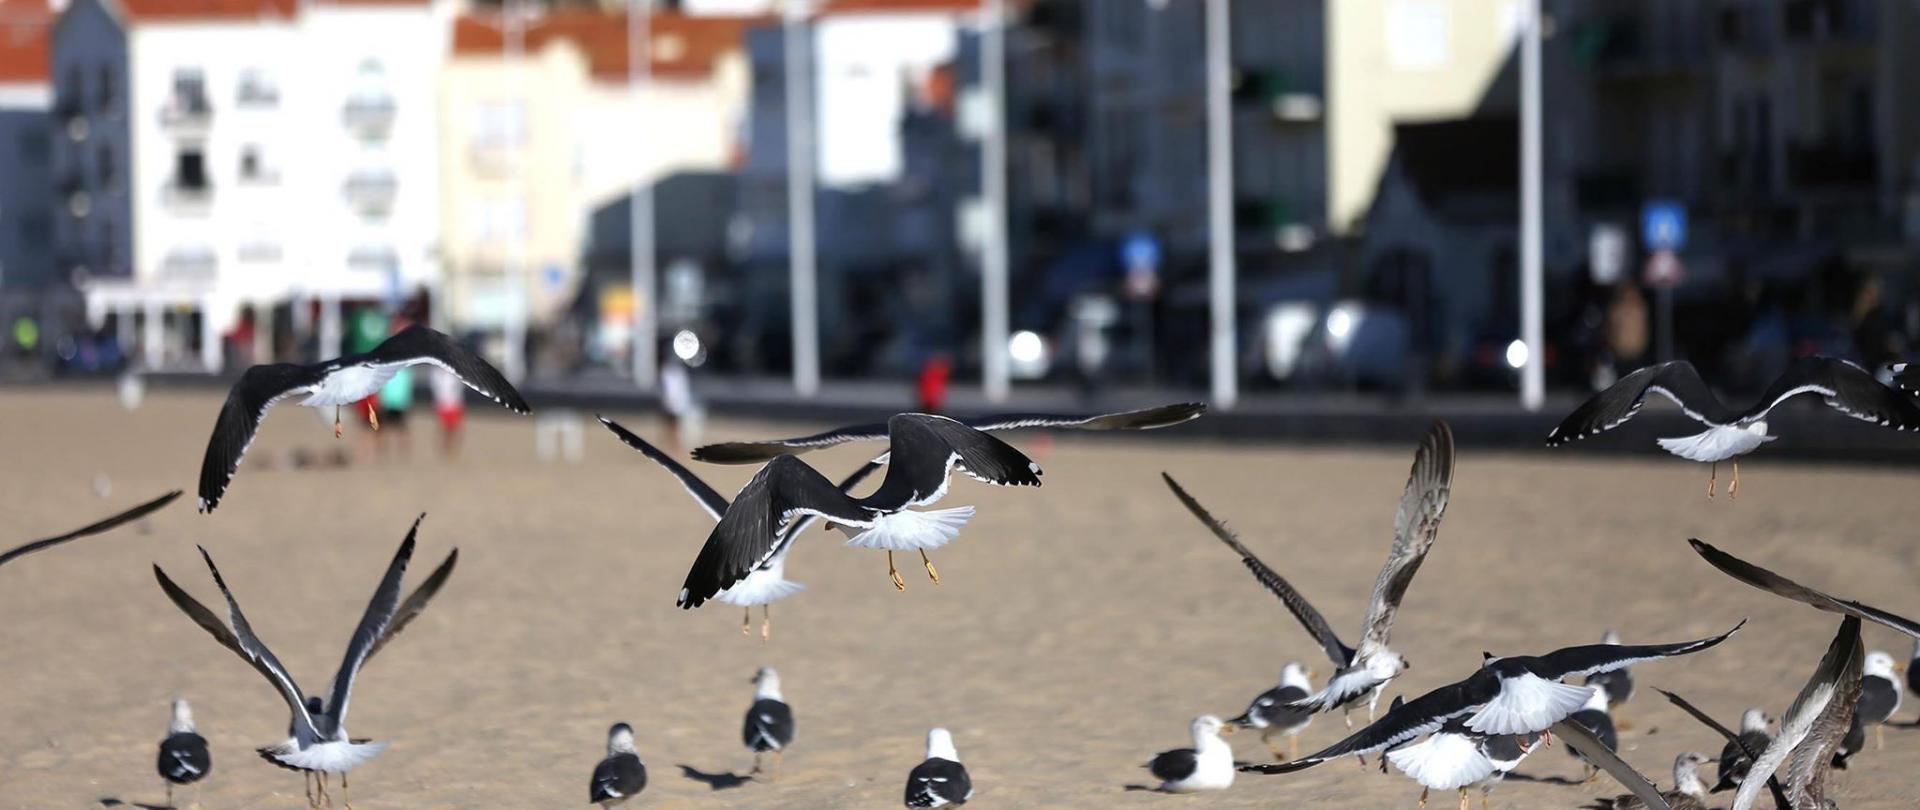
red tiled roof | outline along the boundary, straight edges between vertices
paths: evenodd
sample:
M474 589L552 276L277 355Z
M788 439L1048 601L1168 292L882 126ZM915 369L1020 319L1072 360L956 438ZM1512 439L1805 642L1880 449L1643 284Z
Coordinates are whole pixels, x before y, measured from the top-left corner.
M167 20L235 18L246 19L268 17L291 18L297 13L297 0L118 0L120 6L132 22Z
M50 53L49 48L51 29L55 16L44 0L0 0L0 82L46 82L50 75Z
M963 13L975 11L981 7L981 0L829 0L816 12L825 15L849 13L928 12L942 12Z
M745 30L753 25L772 22L772 18L750 17L694 16L659 12L651 17L651 59L654 76L692 78L708 75L721 54L741 48ZM580 48L588 60L590 73L600 79L625 80L628 69L627 15L567 9L549 14L535 21L526 31L525 48L536 53L555 41L566 40ZM497 15L464 15L456 19L453 35L454 54L494 54L504 51L505 39Z

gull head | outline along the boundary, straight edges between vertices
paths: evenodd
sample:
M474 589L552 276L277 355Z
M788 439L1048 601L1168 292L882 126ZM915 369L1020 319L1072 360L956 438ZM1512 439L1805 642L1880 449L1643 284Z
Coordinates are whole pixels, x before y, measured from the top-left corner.
M1767 732L1772 722L1762 708L1754 707L1746 710L1742 715L1741 732Z
M1895 676L1898 667L1894 658L1889 654L1883 651L1876 650L1868 652L1865 657L1863 671L1864 675L1875 675L1896 681Z
M172 702L172 718L168 730L169 734L189 733L194 732L195 728L191 707L185 698L175 698Z
M622 722L612 725L609 731L607 748L609 756L624 753L635 754L636 752L632 728L626 723Z

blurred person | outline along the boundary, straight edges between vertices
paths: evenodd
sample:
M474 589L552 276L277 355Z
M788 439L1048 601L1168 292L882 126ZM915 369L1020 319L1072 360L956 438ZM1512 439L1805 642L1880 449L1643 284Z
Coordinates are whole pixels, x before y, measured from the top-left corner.
M389 448L396 449L400 457L410 456L410 437L406 430L406 417L414 397L414 381L412 368L401 368L371 399L376 400L379 415L372 418L372 425L376 433L376 449L383 452ZM389 334L396 334L412 325L411 321L404 317L394 317L391 322Z
M1615 287L1607 312L1606 348L1611 359L1616 379L1621 369L1632 370L1642 366L1650 344L1649 313L1646 297L1635 284L1623 282Z
M455 375L441 370L432 376L431 387L436 413L441 429L441 451L444 458L451 460L458 457L465 410L464 404L465 394L464 384Z
M686 364L674 355L660 369L661 416L673 453L681 453L688 441L697 441L696 430L688 423L698 419L697 407L691 387L690 372Z
M1905 359L1906 346L1895 317L1883 305L1881 285L1878 279L1870 277L1862 282L1856 293L1850 316L1850 331L1856 355L1865 367L1872 369Z
M951 357L946 352L938 352L930 356L922 365L917 378L916 388L919 413L938 414L944 413L946 399L950 382L952 367Z

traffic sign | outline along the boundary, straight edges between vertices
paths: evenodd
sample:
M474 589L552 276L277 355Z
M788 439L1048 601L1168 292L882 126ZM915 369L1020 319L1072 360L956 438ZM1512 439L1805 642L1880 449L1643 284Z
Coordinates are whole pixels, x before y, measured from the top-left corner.
M1650 200L1643 206L1642 237L1646 248L1651 251L1677 251L1684 247L1687 235L1687 214L1684 205L1675 200Z

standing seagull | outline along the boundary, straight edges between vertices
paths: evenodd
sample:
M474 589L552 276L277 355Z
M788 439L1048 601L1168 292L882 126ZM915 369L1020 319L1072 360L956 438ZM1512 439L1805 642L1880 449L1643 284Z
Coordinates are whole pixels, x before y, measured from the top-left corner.
M1284 761L1287 756L1281 754L1272 739L1275 735L1285 736L1289 740L1290 754L1298 756L1298 734L1310 724L1314 713L1311 708L1299 708L1291 705L1306 698L1312 690L1310 680L1311 674L1297 662L1288 662L1282 670L1279 684L1255 698L1242 715L1227 721L1228 725L1235 728L1252 728L1261 730L1261 738L1277 761Z
M1620 426L1639 412L1648 393L1660 393L1677 404L1686 415L1708 427L1704 432L1686 437L1658 439L1659 445L1672 454L1693 461L1711 463L1708 496L1714 496L1718 461L1734 461L1729 495L1737 498L1739 457L1778 437L1768 432L1767 415L1782 402L1800 394L1817 393L1826 405L1849 416L1904 431L1920 429L1920 408L1900 392L1881 384L1869 372L1847 361L1822 356L1795 359L1752 407L1739 412L1722 405L1688 361L1671 361L1639 369L1587 400L1547 435L1546 445L1554 447Z
M717 594L714 601L741 606L745 611L741 628L743 635L750 632L751 606L763 606L762 640L770 639L770 603L803 591L804 585L784 578L784 564L793 542L818 519L813 515L804 515L787 527L781 534L773 553L742 580ZM602 416L599 420L623 442L657 463L677 478L693 499L717 522L723 517L729 506L727 499L665 453L613 421ZM857 469L838 485L842 492L849 491L882 465L869 461Z
M1206 406L1200 403L1180 403L1119 413L1073 415L1030 413L977 417L957 420L961 425L987 432L1031 428L1050 428L1095 431L1148 430L1180 424L1197 418L1205 412ZM696 448L691 455L696 460L709 463L728 464L762 463L782 454L795 455L848 442L882 440L890 437L890 424L875 423L838 428L808 436L764 441L717 443Z
M1324 713L1338 708L1349 714L1355 704L1365 699L1370 723L1383 688L1409 666L1404 657L1387 646L1393 619L1411 581L1435 541L1440 521L1449 500L1455 450L1451 430L1445 422L1435 422L1419 445L1395 518L1394 542L1374 586L1361 643L1357 649L1343 643L1325 619L1287 580L1256 557L1224 524L1214 518L1167 473L1162 476L1175 495L1208 528L1242 558L1242 562L1267 589L1276 595L1322 646L1337 668L1322 690L1295 703Z
M149 515L170 503L182 494L178 489L153 500L79 529L59 535L29 542L0 553L0 566L26 555L47 549L76 539L99 534Z
M370 351L308 365L286 363L254 366L246 370L231 390L214 426L203 460L199 482L199 511L209 513L217 507L269 407L292 395L307 395L301 406L335 409L334 431L337 438L341 435L339 408L356 403L378 391L403 368L423 364L434 365L454 375L471 388L516 413L530 414L530 407L508 381L486 361L445 334L417 324L396 333ZM377 416L371 407L368 414L378 429Z
M1594 688L1586 704L1578 711L1567 718L1567 722L1577 724L1591 732L1595 739L1609 751L1618 751L1618 735L1609 710L1608 694L1604 688ZM1585 765L1586 772L1583 776L1582 782L1592 782L1603 769L1581 749L1569 746L1569 754L1579 758Z
M934 728L928 732L925 759L911 770L907 780L904 796L904 806L908 808L937 808L952 805L962 805L971 799L973 791L969 774L959 759L950 734L946 728Z
M1722 750L1717 764L1718 782L1713 789L1715 793L1737 788L1749 773L1754 757L1772 742L1771 720L1760 707L1753 707L1743 713L1737 738L1728 741Z
M1638 645L1589 645L1564 648L1539 656L1489 657L1467 678L1432 690L1390 710L1377 721L1321 751L1285 763L1244 766L1242 770L1268 774L1297 772L1338 757L1362 755L1392 748L1442 729L1449 720L1464 716L1467 730L1484 735L1535 735L1554 727L1583 707L1595 688L1561 683L1562 678L1586 675L1657 659L1696 653L1716 646L1740 630L1745 620L1728 631L1708 638L1670 644Z
M1907 688L1920 697L1920 637L1915 637L1914 642L1914 648L1909 660L1905 679ZM1920 725L1920 720L1915 722Z
M415 521L389 565L349 643L344 659L324 698L305 694L270 649L256 636L206 549L199 549L228 607L228 624L178 586L155 564L154 573L163 591L189 618L251 665L279 691L291 713L289 740L257 750L263 759L280 766L317 775L340 774L344 799L347 786L346 772L378 755L388 744L350 738L345 727L351 692L360 669L394 636L417 616L449 577L457 560L457 548L403 603L400 599L401 582L415 545L415 536L423 515Z
M971 507L922 512L911 508L935 503L946 494L955 467L979 481L1002 486L1039 486L1040 466L1005 442L946 417L900 413L889 420L889 465L881 484L871 495L857 499L840 490L802 460L790 455L776 456L742 488L710 534L689 571L676 603L684 609L695 608L732 586L768 560L779 548L780 531L792 520L814 514L838 525L863 528L848 544L888 550L889 575L898 589L905 588L891 557L894 550L919 549L930 576L938 577L924 551L950 541L974 512Z
M609 730L606 757L596 765L590 783L590 802L609 808L622 804L638 794L645 788L647 781L646 769L636 750L631 727L625 723L617 723Z
M196 784L196 799L194 805L198 806L198 782L211 771L211 759L206 740L196 732L190 706L185 699L177 698L172 703L172 718L168 728L168 735L159 745L157 768L166 785L168 808L174 807L173 790L175 785Z
M752 681L756 686L755 698L744 719L743 744L755 753L755 761L752 774L762 773L762 754L772 753L773 765L771 778L777 780L781 755L795 737L795 721L791 707L783 700L779 675L772 667L760 667Z
M1188 793L1229 788L1234 781L1235 769L1231 747L1220 735L1234 729L1213 715L1203 715L1192 720L1190 728L1193 747L1171 750L1160 753L1144 766L1160 781L1159 790L1172 793Z
M1677 756L1673 766L1674 788L1658 795L1666 807L1675 810L1706 810L1708 790L1699 774L1699 766L1709 761L1705 755L1697 752L1686 752ZM1629 794L1598 801L1595 806L1604 810L1643 810L1649 806L1641 796ZM1606 755L1611 757L1624 768L1626 764L1609 751Z
M1856 713L1856 722L1864 727L1871 726L1875 731L1876 750L1884 750L1884 724L1899 710L1902 699L1902 691L1898 676L1899 666L1889 653L1876 650L1866 654L1863 669L1862 691Z

